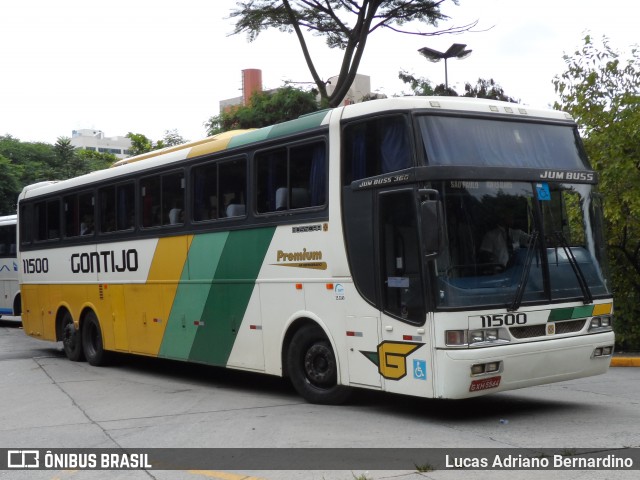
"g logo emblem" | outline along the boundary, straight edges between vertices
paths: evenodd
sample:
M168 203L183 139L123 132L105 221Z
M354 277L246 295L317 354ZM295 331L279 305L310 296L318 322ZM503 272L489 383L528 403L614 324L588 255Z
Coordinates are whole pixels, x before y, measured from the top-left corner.
M386 341L379 344L376 352L360 352L364 355L376 365L378 366L379 373L386 379L395 380L399 380L406 376L407 372L406 361L406 357L424 345L420 343L396 342Z

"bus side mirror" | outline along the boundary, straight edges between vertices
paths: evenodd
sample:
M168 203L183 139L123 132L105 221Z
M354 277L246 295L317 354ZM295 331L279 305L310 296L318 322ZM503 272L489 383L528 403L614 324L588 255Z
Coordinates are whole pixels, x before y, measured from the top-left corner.
M442 237L442 218L443 220L442 203L437 199L426 199L421 201L420 206L422 242L424 248L424 252L427 257L434 257L439 254L443 244Z

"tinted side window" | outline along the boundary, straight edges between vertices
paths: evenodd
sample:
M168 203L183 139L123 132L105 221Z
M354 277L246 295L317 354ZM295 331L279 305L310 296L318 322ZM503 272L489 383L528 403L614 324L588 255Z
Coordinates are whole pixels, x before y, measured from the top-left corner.
M133 229L134 225L135 212L134 197L134 183L127 183L119 185L107 187L100 189L99 194L100 226L100 232L103 233Z
M258 213L265 213L324 205L326 200L326 148L324 142L316 142L307 144L280 148L256 154L255 158L256 166L257 209Z
M142 179L140 183L140 190L142 214L142 226L146 228L164 225L173 225L183 223L184 201L184 176L182 172L175 172L167 174L149 177Z
M57 239L60 237L60 203L57 199L53 200L39 202L34 205L34 223L35 221L34 238L35 241L41 241Z
M65 237L75 237L81 235L89 235L94 233L94 196L92 192L68 195L63 198L64 234Z
M347 185L356 180L400 170L413 166L413 159L411 151L410 134L407 117L399 115L394 115L350 124L345 127L344 134L344 144L343 185Z

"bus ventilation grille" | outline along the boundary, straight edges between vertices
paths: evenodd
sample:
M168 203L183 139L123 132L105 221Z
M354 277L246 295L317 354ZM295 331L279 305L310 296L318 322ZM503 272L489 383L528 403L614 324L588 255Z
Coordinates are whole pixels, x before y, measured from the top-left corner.
M546 324L529 326L519 327L511 327L510 332L512 336L518 339L541 337L546 336ZM586 323L586 319L579 319L581 320L565 321L555 323L555 335L562 334L573 333L581 331Z

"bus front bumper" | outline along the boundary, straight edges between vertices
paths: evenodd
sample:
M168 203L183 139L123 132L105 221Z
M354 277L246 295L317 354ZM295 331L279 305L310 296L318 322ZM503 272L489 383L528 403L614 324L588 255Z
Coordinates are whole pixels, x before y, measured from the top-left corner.
M601 348L614 346L614 333L610 331L601 333L533 342L497 345L492 347L459 349L437 349L436 354L437 372L435 382L435 396L441 398L460 399L503 391L603 374L608 370L611 360L611 355L596 355ZM475 365L491 364L492 370L496 362L500 362L498 369L485 373L474 375L471 368Z

